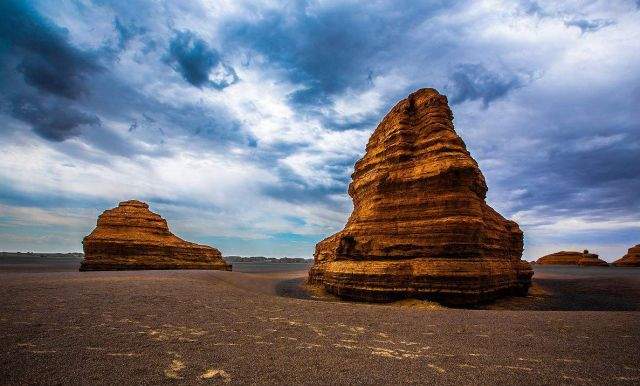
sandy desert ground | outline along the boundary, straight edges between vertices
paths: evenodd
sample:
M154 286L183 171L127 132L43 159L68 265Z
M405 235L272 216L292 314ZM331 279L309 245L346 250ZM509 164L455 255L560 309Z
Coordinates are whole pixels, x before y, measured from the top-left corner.
M236 272L192 271L78 272L79 259L34 259L30 261L0 260L0 383L5 384L158 384L242 383L291 384L384 384L437 382L441 384L604 384L636 384L640 383L640 269L605 268L536 267L535 284L529 297L505 300L475 309L447 309L428 302L412 301L383 305L321 300L300 287L305 275L304 266L274 267L235 266Z

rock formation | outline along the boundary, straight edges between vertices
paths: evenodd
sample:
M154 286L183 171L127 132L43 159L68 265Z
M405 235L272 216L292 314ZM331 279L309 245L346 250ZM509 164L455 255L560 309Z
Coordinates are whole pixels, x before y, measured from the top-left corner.
M636 246L629 248L628 253L618 260L611 264L617 267L640 267L640 244L636 245Z
M342 297L373 301L384 301L405 297L433 298L450 303L475 303L506 294L527 294L533 272L530 265L521 259L523 248L523 234L516 223L505 219L485 203L487 188L483 175L461 139L454 130L453 117L446 98L433 89L420 89L397 103L381 122L369 140L364 157L356 163L348 193L353 198L354 209L344 229L317 244L313 265L309 273L309 283L321 285L328 291Z
M598 258L598 254L589 253L588 249L582 252L562 251L547 255L542 257L537 260L537 264L544 265L569 265L592 266L608 266L608 263Z
M231 270L231 266L223 260L220 251L214 248L185 241L172 234L169 230L167 223L161 216L150 211L147 204L139 201L132 200L119 203L118 207L104 211L98 218L97 226L83 241L83 247L85 256L79 271L112 270L160 269L202 269Z

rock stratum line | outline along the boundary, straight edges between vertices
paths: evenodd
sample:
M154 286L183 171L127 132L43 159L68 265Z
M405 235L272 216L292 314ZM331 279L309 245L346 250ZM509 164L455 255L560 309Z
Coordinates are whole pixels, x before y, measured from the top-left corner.
M231 266L222 259L221 253L218 249L185 241L170 233L166 220L149 210L147 204L136 200L122 202L115 208L104 211L98 218L97 227L87 236L83 240L83 246L85 257L81 264L80 271L121 270L164 269L198 269L231 270Z
M370 138L364 157L356 163L349 190L355 207L344 229L317 244L313 265L309 273L309 283L322 285L327 291L342 297L371 301L384 301L402 297L430 297L453 303L475 303L508 294L527 294L533 272L529 263L522 261L523 235L517 223L505 219L485 203L487 185L478 165L467 150L464 142L456 133L452 122L453 116L445 96L432 89L420 89L399 102L384 118Z

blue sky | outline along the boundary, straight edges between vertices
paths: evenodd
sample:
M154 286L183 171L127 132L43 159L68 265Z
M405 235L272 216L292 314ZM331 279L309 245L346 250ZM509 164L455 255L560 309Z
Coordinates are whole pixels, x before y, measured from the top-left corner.
M123 200L135 198L149 202L151 208L167 219L173 232L191 241L213 244L227 254L310 257L316 242L342 228L352 208L346 192L354 162L362 156L368 137L391 106L417 88L434 87L450 97L456 129L479 164L489 185L488 202L505 216L518 221L525 234L525 258L530 259L561 249L591 249L611 261L640 240L640 1L423 1L319 1L315 2L201 1L162 2L135 0L19 1L5 0L0 7L0 250L80 251L82 237L90 232L99 213Z

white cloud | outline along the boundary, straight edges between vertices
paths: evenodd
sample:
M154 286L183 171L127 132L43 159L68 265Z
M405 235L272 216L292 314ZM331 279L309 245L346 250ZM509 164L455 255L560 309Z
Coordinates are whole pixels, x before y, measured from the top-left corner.
M579 151L592 151L604 148L610 145L617 143L621 141L625 138L626 134L616 134L605 136L598 135L591 137L578 140L574 145L575 149Z

